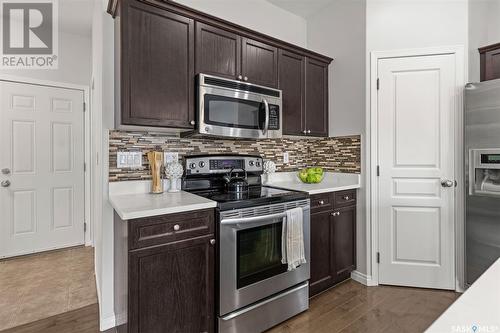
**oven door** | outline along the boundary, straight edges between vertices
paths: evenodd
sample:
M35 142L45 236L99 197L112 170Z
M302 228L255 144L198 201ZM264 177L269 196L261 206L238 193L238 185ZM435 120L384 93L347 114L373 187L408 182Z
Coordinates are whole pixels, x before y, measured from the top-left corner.
M219 269L219 315L222 316L294 286L309 279L309 233L310 215L309 200L236 210L221 213L219 248L219 256L220 260ZM291 271L287 271L287 265L281 264L282 254L282 224L286 210L298 206L302 207L304 212L303 221L304 242L306 259L306 263Z
M235 90L200 86L198 111L199 127L199 133L205 135L260 139L281 137L281 99L270 96L248 93Z

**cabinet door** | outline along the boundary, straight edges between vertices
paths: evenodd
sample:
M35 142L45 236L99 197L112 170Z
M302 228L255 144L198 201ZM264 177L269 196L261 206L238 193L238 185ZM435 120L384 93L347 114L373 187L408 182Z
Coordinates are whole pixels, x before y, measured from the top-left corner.
M305 106L306 118L306 128L309 136L328 136L328 130L329 126L328 119L328 64L307 58L306 61L306 84L305 88L306 94L306 102Z
M276 88L278 79L278 50L274 47L251 39L243 38L242 41L242 76L250 83Z
M335 260L335 282L340 282L350 277L350 273L355 269L356 265L356 206L349 206L351 207L341 208L336 210L336 214L333 218L333 222L334 236L333 240Z
M330 210L325 212L315 213L311 214L310 233L310 248L311 252L310 265L310 297L324 290L333 285L334 281L333 269L334 259L332 250L333 248L333 229L331 226L331 214Z
M124 8L121 19L122 29L122 61L121 65L122 75L122 97L121 122L125 125L189 128L193 127L190 123L194 118L194 20L151 6L134 1L122 1Z
M241 51L241 37L233 33L207 25L202 23L196 22L196 74L201 73L225 77L235 80L240 73Z
M498 45L498 48L493 50L488 51L481 54L481 81L492 80L500 78L500 45Z
M129 332L139 333L168 332L214 332L214 248L210 241L213 235L183 241L171 243L166 245L131 251L129 255Z
M305 104L305 92L304 88L305 78L305 57L294 53L283 50L279 50L279 59L278 88L282 90L282 106L283 128L283 134L290 135L304 135L305 125L305 116L304 112Z

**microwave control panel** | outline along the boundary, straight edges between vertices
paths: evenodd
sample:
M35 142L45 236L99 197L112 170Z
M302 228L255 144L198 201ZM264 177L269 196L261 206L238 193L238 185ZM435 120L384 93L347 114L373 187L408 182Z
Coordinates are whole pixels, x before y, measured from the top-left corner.
M269 105L269 125L268 129L271 130L276 130L280 129L280 121L279 106L277 105Z

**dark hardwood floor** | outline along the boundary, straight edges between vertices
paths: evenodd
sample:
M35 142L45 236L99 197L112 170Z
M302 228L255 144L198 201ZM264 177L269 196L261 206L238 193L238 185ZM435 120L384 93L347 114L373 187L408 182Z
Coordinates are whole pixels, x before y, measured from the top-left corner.
M311 299L309 311L303 313L271 329L266 333L316 333L351 332L418 333L422 332L452 303L458 298L459 294L451 291L386 286L372 287L366 287L351 280L349 280ZM94 304L83 308L28 324L3 331L0 333L94 333L99 332L98 314L98 305ZM105 333L116 333L117 329L111 329Z

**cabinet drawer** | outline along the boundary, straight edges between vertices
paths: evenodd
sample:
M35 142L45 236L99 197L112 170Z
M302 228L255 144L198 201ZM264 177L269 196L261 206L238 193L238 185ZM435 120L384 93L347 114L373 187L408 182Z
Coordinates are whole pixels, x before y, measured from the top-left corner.
M332 210L333 209L333 205L331 193L326 193L322 194L312 195L310 198L310 202L311 210L318 211L328 210Z
M214 233L214 211L210 209L206 210L194 211L183 213L158 216L132 220L129 221L129 250L168 243L201 236Z
M350 190L346 191L334 192L334 205L335 209L343 207L351 206L356 204L356 190Z

